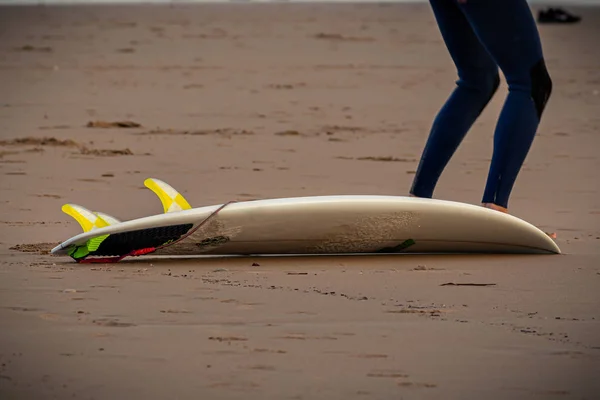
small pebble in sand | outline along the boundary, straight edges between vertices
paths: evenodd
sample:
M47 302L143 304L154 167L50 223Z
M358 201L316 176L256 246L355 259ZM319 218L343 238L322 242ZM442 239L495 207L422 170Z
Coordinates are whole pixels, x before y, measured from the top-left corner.
M251 264L253 265L251 266L260 266L260 264L255 262Z
M65 289L64 288L63 293L75 293L78 291L75 289Z

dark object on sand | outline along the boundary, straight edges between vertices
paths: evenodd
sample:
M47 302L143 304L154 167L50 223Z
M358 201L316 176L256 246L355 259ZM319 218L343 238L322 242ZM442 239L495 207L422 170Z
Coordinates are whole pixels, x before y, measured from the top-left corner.
M496 284L494 283L458 283L448 282L450 283L446 283L439 285L442 286L483 286L481 287L490 286L496 286Z
M90 128L136 128L141 127L141 124L131 121L116 121L112 122L102 121L89 121L86 126Z
M580 21L581 17L572 14L560 8L547 8L547 9L539 11L538 16L538 23L576 23Z

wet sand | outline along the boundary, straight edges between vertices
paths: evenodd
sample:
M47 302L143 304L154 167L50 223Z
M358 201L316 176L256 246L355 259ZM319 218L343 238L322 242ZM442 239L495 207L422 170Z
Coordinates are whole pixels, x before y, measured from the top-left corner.
M164 260L137 258L114 265L81 265L45 254L53 245L81 231L59 208L70 201L124 220L162 212L159 200L142 185L146 177L159 177L179 189L193 206L261 198L333 194L407 194L432 119L454 86L454 70L427 4L367 5L232 5L93 7L8 7L0 9L0 321L0 394L3 399L201 398L206 399L553 399L593 399L599 391L600 349L600 207L599 194L600 58L595 49L600 30L600 8L569 8L584 17L581 25L539 27L555 88L536 140L514 190L510 206L512 213L556 235L563 256L218 257ZM491 155L493 129L506 92L505 82L464 142L441 179L434 197L479 204Z

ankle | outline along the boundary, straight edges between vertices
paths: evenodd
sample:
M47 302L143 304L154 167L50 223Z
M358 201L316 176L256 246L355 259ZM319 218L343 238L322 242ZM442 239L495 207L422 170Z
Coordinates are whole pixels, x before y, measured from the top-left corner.
M492 209L498 211L509 214L508 213L508 209L505 207L500 206L493 203L482 203L482 206L486 208Z

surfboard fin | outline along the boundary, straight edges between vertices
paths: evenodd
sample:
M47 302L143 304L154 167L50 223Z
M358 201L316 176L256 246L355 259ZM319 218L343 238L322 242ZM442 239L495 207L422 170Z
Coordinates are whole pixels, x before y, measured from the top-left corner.
M86 232L99 228L109 226L111 223L104 218L105 214L99 213L94 213L86 208L79 205L73 204L64 204L61 209L66 214L72 217L79 223L85 233ZM112 217L108 216L108 220L117 220Z
M165 213L176 212L192 208L184 197L172 187L166 183L158 179L153 178L149 178L144 181L144 185L155 193L159 198L163 206Z
M104 220L108 225L112 225L120 223L121 221L114 217L105 213L101 212L94 212L97 216Z

